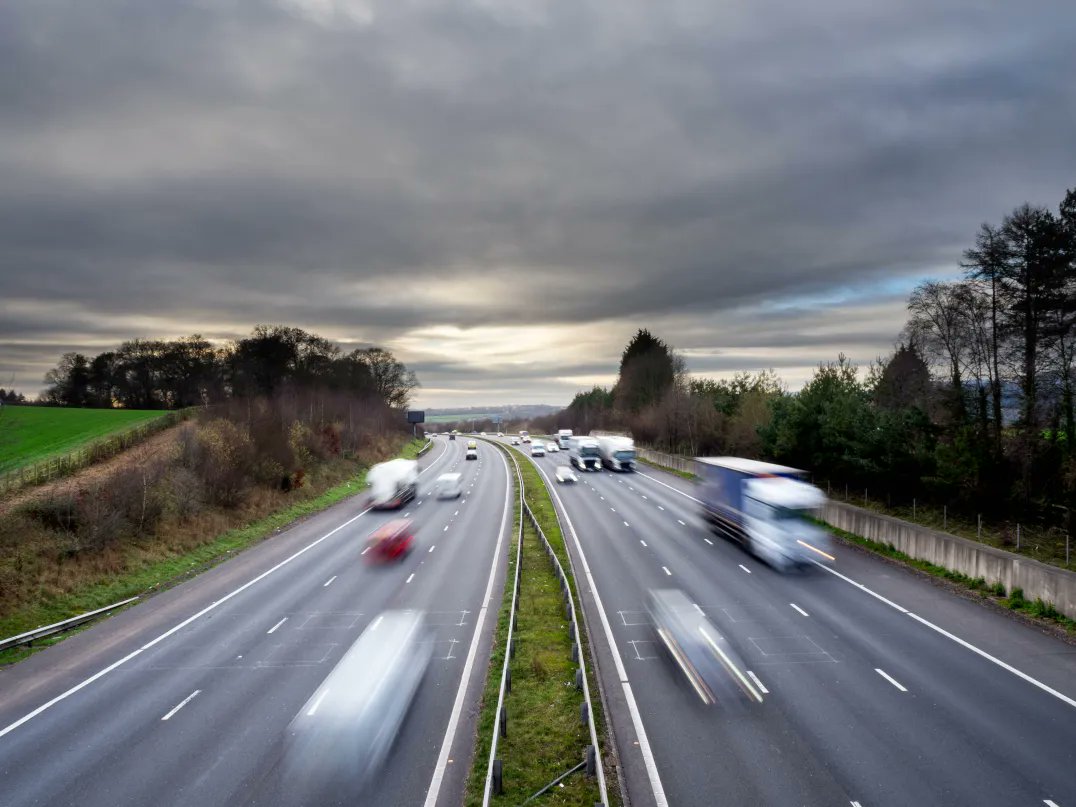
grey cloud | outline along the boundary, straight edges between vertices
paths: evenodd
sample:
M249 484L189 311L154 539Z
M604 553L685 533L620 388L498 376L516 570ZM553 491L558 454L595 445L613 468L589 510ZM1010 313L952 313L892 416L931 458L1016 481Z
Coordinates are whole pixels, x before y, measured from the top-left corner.
M283 321L357 341L389 344L422 326L605 323L625 328L683 317L670 340L685 348L768 348L812 365L845 343L884 352L899 331L903 303L894 297L884 327L850 323L845 337L815 328L810 317L775 310L747 321L734 312L850 286L862 289L894 277L917 278L953 267L982 219L995 220L1023 200L1055 205L1076 173L1076 84L1076 14L1061 0L1018 9L959 0L919 0L884 8L838 0L797 7L775 2L549 2L519 13L462 2L378 1L369 19L304 17L293 5L262 0L64 3L54 0L9 0L0 14L0 299L79 304L78 326L88 341L144 335L127 315L235 334L260 321ZM41 357L56 360L50 329L68 343L77 323L60 323L37 307L0 325L0 342L37 341ZM351 291L355 280L474 291L469 300L419 305ZM453 376L421 363L421 375L463 388L484 378L465 360ZM547 395L541 371L516 375L522 397Z

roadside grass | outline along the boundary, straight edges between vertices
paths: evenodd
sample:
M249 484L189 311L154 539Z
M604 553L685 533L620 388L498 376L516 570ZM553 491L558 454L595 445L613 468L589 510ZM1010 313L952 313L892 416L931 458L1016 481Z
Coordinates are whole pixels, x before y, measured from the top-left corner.
M693 474L668 467L664 465L637 456L635 461L680 477L689 481L696 481L697 477Z
M613 755L611 751L613 740L607 726L600 694L601 690L596 675L596 666L581 608L582 604L565 542L551 497L543 479L533 462L518 447L502 446L507 450L525 457L519 464L525 487L525 498L542 530L564 568L569 574L569 583L580 617L578 626L583 650L586 654L588 683L591 695L596 731L603 753L601 759L604 769L610 806L620 803L620 787ZM536 536L537 549L555 587L559 585L540 544L540 540ZM589 743L589 734L584 724L579 727L585 739L581 748ZM592 801L579 803L591 804L597 802L597 797ZM578 707L575 714L578 722ZM564 613L562 604L560 614Z
M95 409L72 409L60 407L6 406L0 412L0 474L74 451L92 442L168 415L168 411L154 410Z
M522 569L514 639L515 651L510 664L511 686L506 698L507 736L499 739L497 757L502 760L503 794L492 797L492 805L518 805L582 761L584 750L590 743L588 725L581 720L582 693L573 686L577 664L571 660L572 645L559 580L531 523L524 518ZM492 734L496 727L496 708L506 644L511 600L511 582L515 567L510 565L479 722L478 750L469 778L465 804L469 807L481 806ZM518 463L526 491L525 498L567 568L567 559L549 495L533 465L525 460ZM535 805L592 805L601 799L596 779L578 771L535 801ZM599 702L594 703L600 737L605 738ZM595 682L591 681L592 694L599 692ZM615 790L615 782L609 785L611 799ZM516 530L522 514L517 514Z
M50 624L136 596L143 596L167 589L210 568L305 517L321 511L364 490L367 468L359 467L349 477L316 496L293 504L242 526L227 530L216 537L186 551L170 552L163 556L129 549L127 566L121 573L87 584L68 594L49 598L16 609L0 618L0 638L16 635L44 625ZM78 631L72 630L34 643L32 647L13 648L0 652L0 667L22 660L38 650L56 643ZM421 440L409 440L397 455L413 459L425 442Z
M972 578L966 575L926 561L914 558L888 544L884 544L853 534L818 521L818 524L843 540L902 563L923 572L961 586L976 593L984 599L989 599L1013 611L1060 626L1070 635L1076 635L1076 621L1063 615L1050 603L1046 603L1039 599L1032 601L1025 600L1021 589L1015 588L1007 597L1004 586L999 582L988 584L983 577Z

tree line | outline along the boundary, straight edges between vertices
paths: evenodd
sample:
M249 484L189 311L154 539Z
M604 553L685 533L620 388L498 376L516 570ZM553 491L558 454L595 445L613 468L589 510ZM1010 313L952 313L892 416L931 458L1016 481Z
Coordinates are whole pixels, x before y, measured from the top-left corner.
M803 389L793 394L773 372L740 373L729 381L691 377L673 347L644 329L636 333L622 354L616 384L578 393L564 412L532 421L532 429L548 431L563 427L585 433L596 428L628 430L641 442L666 451L689 454L731 454L785 462L811 471L817 477L907 498L915 497L996 516L1062 518L1076 502L1076 189L1068 191L1057 210L1024 204L995 224L984 223L965 252L956 279L924 281L908 297L908 319L893 352L861 371L844 356L820 365Z
M168 409L217 404L233 398L273 398L283 391L312 388L361 396L376 396L392 408L406 408L418 383L414 374L388 350L378 347L361 348L345 353L329 340L295 327L259 324L250 335L219 348L198 334L174 340L135 339L92 357L76 352L66 353L44 379L48 386L41 401L52 405L95 408Z

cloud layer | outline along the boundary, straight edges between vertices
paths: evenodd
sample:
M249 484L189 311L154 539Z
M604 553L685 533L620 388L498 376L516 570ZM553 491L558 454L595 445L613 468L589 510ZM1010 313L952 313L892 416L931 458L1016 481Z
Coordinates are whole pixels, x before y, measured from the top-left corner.
M195 331L223 341L265 321L299 325L347 344L385 343L419 371L424 405L567 401L578 386L606 380L634 327L646 325L686 351L692 371L718 374L742 368L775 367L794 385L841 349L863 362L888 349L903 322L903 293L921 277L952 273L981 220L996 220L1021 201L1054 205L1076 180L1076 50L1076 10L1061 0L1023 8L956 0L876 4L837 0L809 4L554 0L183 0L178 2L7 0L0 8L0 379L32 392L64 349L95 351L134 336L176 336Z

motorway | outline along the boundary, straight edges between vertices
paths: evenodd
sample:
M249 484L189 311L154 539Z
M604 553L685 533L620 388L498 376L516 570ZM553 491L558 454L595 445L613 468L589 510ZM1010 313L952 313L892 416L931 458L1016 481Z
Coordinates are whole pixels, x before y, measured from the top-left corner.
M834 567L783 576L710 532L701 519L690 482L643 465L640 473L580 473L577 485L553 484L553 467L569 463L564 452L533 459L556 492L555 500L570 526L568 540L617 745L621 771L632 805L848 805L866 807L917 805L1076 806L1076 648L869 554L837 544ZM767 692L764 703L750 708L704 707L657 645L644 610L647 589L681 588L730 641Z
M464 441L437 440L423 463L419 497L403 510L416 524L416 549L400 563L385 567L369 567L360 555L366 537L379 524L401 513L366 512L360 495L304 521L216 567L0 673L0 802L4 805L121 805L354 804L459 805L474 748L475 714L502 588L512 517L508 465L496 450L481 450L479 461L464 461ZM372 791L291 793L279 777L284 729L344 653L379 612L387 608L424 608L433 630L433 660L389 760ZM453 470L462 473L463 496L442 502L430 495L435 476Z

